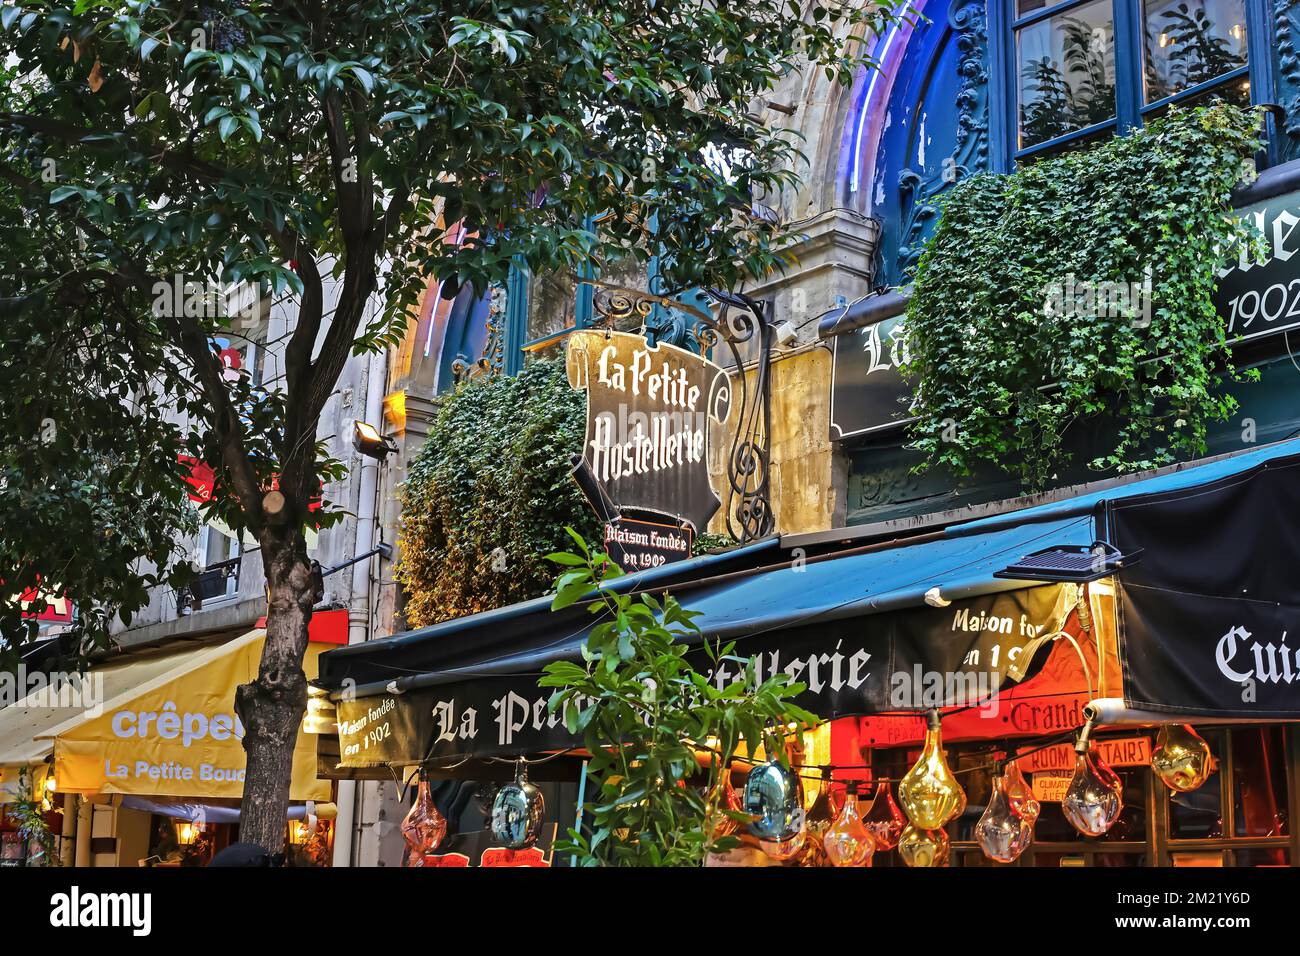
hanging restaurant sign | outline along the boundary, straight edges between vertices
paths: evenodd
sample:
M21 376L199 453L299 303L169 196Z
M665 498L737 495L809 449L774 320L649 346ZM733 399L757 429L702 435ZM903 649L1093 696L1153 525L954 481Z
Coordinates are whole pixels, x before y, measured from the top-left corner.
M729 378L722 368L691 352L668 344L650 346L643 335L582 329L569 335L565 360L571 387L587 390L588 413L583 461L620 512L648 513L688 523L698 530L704 527L722 503L711 484L708 465L710 423L725 424L730 414L732 396Z
M973 598L942 608L920 607L764 633L737 641L735 655L753 657L759 681L781 672L808 688L795 702L824 718L958 706L995 711L1000 688L1035 676L1047 655L1045 645L1063 626L1075 605L1076 586L1053 584ZM565 713L548 711L549 692L538 688L536 671L506 676L477 676L443 684L338 702L341 767L412 765L441 757L545 752L572 746L581 740L566 731ZM553 659L580 660L585 634L580 632L555 650ZM709 677L720 687L737 680L739 664L723 659ZM585 699L569 706L584 707Z
M645 570L690 557L693 541L691 525L675 526L618 518L604 524L603 535L605 552L626 572Z
M832 340L830 431L832 440L839 440L895 427L905 420L910 391L898 368L908 360L904 316L896 316L856 329L838 334Z

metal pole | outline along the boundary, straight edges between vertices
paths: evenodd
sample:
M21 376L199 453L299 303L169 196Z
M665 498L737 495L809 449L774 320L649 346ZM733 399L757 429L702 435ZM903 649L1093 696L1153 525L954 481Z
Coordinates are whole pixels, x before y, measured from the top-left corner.
M581 829L584 811L585 789L588 761L584 760L581 767L577 803L577 811L575 819L575 831L581 834ZM576 854L572 854L570 860L570 865L575 867L577 858Z

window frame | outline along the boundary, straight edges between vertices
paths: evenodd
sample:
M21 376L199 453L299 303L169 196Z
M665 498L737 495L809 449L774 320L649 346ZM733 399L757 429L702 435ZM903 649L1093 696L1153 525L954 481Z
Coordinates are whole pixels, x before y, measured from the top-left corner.
M990 118L991 164L995 172L1010 172L1022 161L1061 150L1083 140L1114 129L1120 136L1141 127L1147 115L1247 77L1253 106L1273 102L1272 27L1268 0L1244 0L1247 34L1247 65L1148 104L1144 102L1143 0L1111 0L1114 28L1116 107L1114 118L1023 148L1018 145L1020 128L1017 42L1019 30L1082 6L1091 0L1061 0L1022 16L1016 16L1016 0L988 0L992 114ZM1260 167L1276 164L1277 160L1274 118L1268 117L1268 145Z

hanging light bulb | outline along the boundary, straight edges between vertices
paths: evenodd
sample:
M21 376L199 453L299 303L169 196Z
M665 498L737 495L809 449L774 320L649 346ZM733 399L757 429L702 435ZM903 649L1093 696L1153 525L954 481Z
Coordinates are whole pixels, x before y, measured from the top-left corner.
M942 746L941 723L937 709L928 713L928 727L921 755L899 784L899 802L913 826L923 830L938 830L964 811L966 804L965 793L950 770Z
M804 849L807 842L807 835L806 830L800 829L792 836L783 841L769 840L759 840L759 847L770 858L779 862L787 862L797 858Z
M946 865L949 857L950 843L947 833L942 829L924 830L909 824L901 833L898 845L898 851L904 863L910 867L941 867Z
M1114 824L1123 808L1122 781L1097 754L1089 739L1094 724L1090 717L1080 732L1075 745L1076 763L1074 774L1062 802L1062 813L1075 829L1087 836L1099 836L1107 832Z
M1024 777L1016 760L1012 759L1005 765L1003 788L1012 806L1023 816L1035 823L1041 811L1041 804L1033 795L1032 787Z
M445 836L448 823L437 809L432 798L427 778L421 773L415 802L401 824L401 832L408 846L406 867L423 867L425 855L434 852Z
M538 787L528 781L526 764L520 762L517 766L516 779L498 790L493 802L491 817L491 832L498 843L511 850L525 849L534 846L540 833L545 813L544 797Z
M873 800L864 817L864 825L874 838L878 849L888 851L897 847L901 833L907 824L907 819L894 800L889 782L882 782L878 786Z
M806 835L802 780L794 770L781 764L777 759L752 768L746 779L742 797L743 810L755 818L749 825L750 832L760 840L760 846L772 859L785 860L793 858L803 847Z
M721 772L718 787L720 791L719 804L719 809L723 811L744 812L741 799L731 782L730 768L723 768ZM741 822L720 812L713 831L715 840L734 835L739 831Z
M1203 785L1214 770L1214 762L1208 743L1188 724L1170 724L1162 726L1157 735L1156 746L1151 758L1151 766L1159 778L1172 790L1182 793L1193 791Z
M1040 808L1030 795L1028 803L1022 799L1013 799L1007 791L1007 775L1005 771L992 778L992 790L986 807L975 828L976 839L985 855L996 862L1013 863L1033 841L1033 828Z
M799 859L799 865L805 867L814 867L831 865L825 851L823 840L825 834L837 819L840 809L835 798L831 782L830 769L823 767L821 775L821 779L816 796L806 815L806 833L803 851Z
M837 867L862 867L870 865L876 846L875 837L866 829L861 818L857 801L858 783L852 780L848 785L846 798L838 816L822 835L821 840L824 851L830 863Z

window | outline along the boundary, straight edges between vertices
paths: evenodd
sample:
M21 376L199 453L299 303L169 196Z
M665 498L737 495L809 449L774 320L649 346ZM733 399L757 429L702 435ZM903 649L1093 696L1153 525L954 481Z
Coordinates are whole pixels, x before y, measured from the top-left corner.
M1149 104L1170 98L1189 89L1239 76L1247 65L1245 0L1147 0L1143 5L1144 49L1144 103ZM1240 95L1236 89L1228 86L1229 95Z
M1093 0L1033 22L1016 31L1017 56L1019 144L1023 148L1047 142L1074 132L1103 124L1112 128L1116 119L1114 22L1111 0Z
M240 540L209 524L203 527L200 536L200 550L203 557L204 578L197 586L198 595L203 602L235 597L238 593L240 558Z
M1086 143L1139 125L1174 104L1220 96L1244 104L1252 101L1248 40L1263 28L1252 0L1002 0L1008 7L1010 44L995 54L1004 63L1014 122L1008 122L1011 141L1010 158L1019 161L1040 154Z

